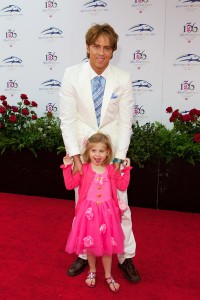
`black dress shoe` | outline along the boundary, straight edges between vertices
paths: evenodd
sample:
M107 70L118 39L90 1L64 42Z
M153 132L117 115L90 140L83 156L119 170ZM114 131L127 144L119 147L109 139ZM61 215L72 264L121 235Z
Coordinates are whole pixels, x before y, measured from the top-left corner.
M88 260L83 259L79 257L78 257L70 267L67 271L67 274L70 276L75 276L81 274L84 270L85 268L88 264Z
M129 259L125 259L125 260L121 265L120 263L118 264L119 268L123 270L124 274L124 277L128 280L133 283L136 283L140 281L141 279L141 278L136 269L133 263L131 258L127 258Z

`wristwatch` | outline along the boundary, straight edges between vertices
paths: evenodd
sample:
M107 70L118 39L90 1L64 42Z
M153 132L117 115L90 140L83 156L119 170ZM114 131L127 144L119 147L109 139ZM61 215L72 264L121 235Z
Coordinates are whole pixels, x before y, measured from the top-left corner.
M122 159L114 158L113 161L113 163L116 162L120 164L122 163Z

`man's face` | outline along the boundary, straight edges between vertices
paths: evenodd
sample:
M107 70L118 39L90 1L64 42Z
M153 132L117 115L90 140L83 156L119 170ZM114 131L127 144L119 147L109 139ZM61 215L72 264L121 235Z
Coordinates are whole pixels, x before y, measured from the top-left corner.
M96 40L94 44L87 46L87 53L89 53L90 57L90 64L93 69L97 74L101 75L106 68L109 64L109 62L112 57L113 53L108 36L104 35L100 35Z

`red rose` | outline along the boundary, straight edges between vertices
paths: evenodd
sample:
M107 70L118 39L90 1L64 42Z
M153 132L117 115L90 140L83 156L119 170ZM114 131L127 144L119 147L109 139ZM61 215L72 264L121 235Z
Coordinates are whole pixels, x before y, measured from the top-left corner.
M6 110L5 107L1 106L0 107L0 113L3 114L7 111Z
M7 108L8 104L6 100L4 100L3 99L2 104L5 108L6 106Z
M174 116L175 118L180 116L179 110L177 108L172 114L173 118Z
M0 129L3 128L3 124L0 123Z
M14 112L18 112L18 107L14 106L12 106L12 111Z
M31 119L32 117L32 120L36 120L37 119L37 115L32 115Z
M12 123L16 123L17 121L17 117L14 115L10 116L9 117L9 121Z
M34 101L31 102L32 107L37 107L39 105Z
M4 95L1 95L0 97L0 101L1 99L2 101L7 99L8 98Z
M21 96L21 99L28 99L28 96L25 94L21 94L20 98Z
M184 114L186 115L182 115L182 120L186 122L191 121L191 115L189 114Z
M191 109L189 113L192 115L196 115L197 111L197 109L193 108L195 109Z
M196 133L194 136L194 141L198 143L200 143L200 133Z
M27 99L25 99L24 102L25 105L30 105L30 101Z
M25 108L23 109L21 110L23 111L21 111L23 115L29 115L29 110Z
M172 113L173 110L171 106L169 107L167 107L166 110L167 113Z
M174 122L176 118L172 115L169 119L170 122Z

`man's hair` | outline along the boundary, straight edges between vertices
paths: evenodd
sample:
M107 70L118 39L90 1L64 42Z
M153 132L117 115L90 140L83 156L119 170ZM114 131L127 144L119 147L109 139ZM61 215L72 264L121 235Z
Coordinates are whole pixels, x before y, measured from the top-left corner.
M104 161L104 165L109 164L112 160L113 153L110 139L108 135L105 135L99 132L90 137L87 142L85 152L84 150L83 157L83 161L87 163L88 163L91 161L89 156L89 152L92 147L97 143L101 143L104 144L109 151L108 155Z
M90 27L85 36L86 41L86 45L89 46L95 44L96 40L100 35L104 35L108 36L112 50L115 51L117 48L118 36L116 32L114 30L108 23L105 23L101 25L99 24L95 24L91 27ZM87 57L89 58L89 53L87 53Z

